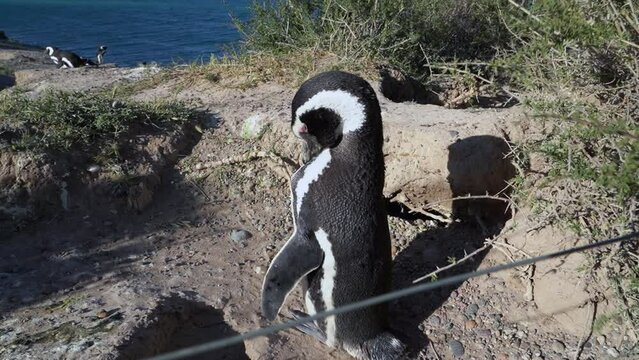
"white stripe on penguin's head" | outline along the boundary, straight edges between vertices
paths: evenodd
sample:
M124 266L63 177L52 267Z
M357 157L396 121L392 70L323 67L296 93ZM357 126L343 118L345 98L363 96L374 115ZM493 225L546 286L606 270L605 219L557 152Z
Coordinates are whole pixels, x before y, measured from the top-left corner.
M47 46L46 49L46 51L48 55L52 55L54 53L54 49L50 46Z
M365 121L365 111L364 106L357 97L343 90L324 90L317 93L296 110L295 119L293 126L293 130L296 136L301 137L299 132L305 128L304 124L301 122L300 117L308 112L322 108L330 110L336 113L341 119L340 127L336 130L344 135L348 133L356 131L362 127Z

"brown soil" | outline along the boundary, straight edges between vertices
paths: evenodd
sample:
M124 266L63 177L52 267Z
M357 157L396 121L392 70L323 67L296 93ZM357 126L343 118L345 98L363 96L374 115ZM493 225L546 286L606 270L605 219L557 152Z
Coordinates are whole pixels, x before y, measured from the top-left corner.
M0 357L15 359L93 359L140 358L240 333L268 324L259 313L260 283L271 259L293 229L289 212L288 163L298 160L298 144L288 130L289 105L295 90L271 83L244 90L222 88L204 81L177 88L169 81L135 95L141 102L156 98L175 98L193 101L208 116L203 134L178 137L170 158L157 167L158 180L152 202L136 211L105 199L88 186L69 186L67 196L83 206L60 209L0 240L0 289ZM503 134L516 138L522 135L518 123L524 118L517 107L506 110L452 110L432 105L394 104L379 95L385 120L387 180L386 194L394 201L421 211L390 218L394 250L394 287L408 287L413 280L483 246L485 239L496 236L502 244L442 273L439 278L573 245L578 239L552 228L527 231L536 225L533 216L522 210L509 220L499 202L452 202L451 197L468 194L497 194L516 171L503 155L509 151ZM412 359L452 359L461 342L465 359L572 359L587 329L592 309L587 300L596 298L588 275L577 271L584 259L573 257L561 261L470 280L459 285L391 302L392 328L410 345ZM329 349L297 331L291 330L249 341L220 353L205 355L201 359L348 359L344 352ZM581 359L599 359L613 356L622 349L627 329L614 323L604 338L590 337L584 343ZM127 77L118 69L83 70L64 73L70 87L90 83L107 85ZM297 290L284 307L283 314L303 307ZM245 229L253 235L248 240L234 241L229 237L233 229ZM87 175L71 178L68 183L86 184ZM600 314L609 293L598 294ZM37 92L48 80L39 77L32 91ZM250 117L263 131L246 126ZM46 195L59 199L58 186ZM159 146L150 149L151 155L162 153ZM255 155L245 162L247 152Z

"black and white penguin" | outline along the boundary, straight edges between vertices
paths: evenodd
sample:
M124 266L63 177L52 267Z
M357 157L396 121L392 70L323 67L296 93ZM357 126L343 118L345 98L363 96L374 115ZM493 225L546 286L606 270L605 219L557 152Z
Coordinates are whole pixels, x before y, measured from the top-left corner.
M101 46L97 49L96 56L96 64L99 65L103 64L104 56L107 50L107 47L105 46Z
M46 46L45 51L46 55L54 62L54 64L59 66L60 62L60 58L59 53L60 53L60 49L56 47Z
M46 46L45 51L53 62L60 68L75 68L88 65L96 65L93 61L83 58L72 52L60 49L56 47Z
M372 87L362 78L348 73L333 71L315 76L303 84L294 97L292 105L292 129L295 135L305 141L309 161L292 176L291 181L294 233L271 262L262 286L262 311L266 318L274 320L286 298L298 282L302 283L307 313L313 314L385 293L391 290L391 244L383 193L384 178L383 133L379 103ZM344 349L355 358L383 360L397 359L404 354L405 345L389 332L387 306L383 304L339 315L301 326L300 330L312 335L330 346Z

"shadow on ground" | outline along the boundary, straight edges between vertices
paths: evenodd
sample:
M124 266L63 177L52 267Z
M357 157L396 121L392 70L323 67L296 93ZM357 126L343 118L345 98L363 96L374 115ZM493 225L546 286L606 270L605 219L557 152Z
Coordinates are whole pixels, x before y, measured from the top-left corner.
M499 234L510 215L507 211L505 202L487 199L476 199L472 200L454 200L453 205L453 217L457 221L445 227L433 229L417 234L407 247L394 258L393 286L397 289L413 286L413 280L449 264L449 258L459 259L483 246L486 239ZM497 194L508 195L500 191L506 187L506 182L514 176L515 170L506 155L509 151L508 145L503 139L492 136L475 136L460 140L450 146L448 164L449 175L448 179L454 197L468 195L469 188L471 195ZM391 312L392 326L399 336L405 339L413 354L425 348L428 342L423 332L420 328L420 324L442 305L461 284L439 288L428 292L401 299L391 303ZM469 260L437 275L439 279L476 270L486 254L485 250ZM495 154L493 159L485 154ZM464 189L465 193L461 193L459 189Z
M117 359L141 359L197 345L238 334L224 320L222 311L198 301L189 299L176 295L171 295L170 297L164 298L146 319L141 327L137 328L126 342L118 348ZM206 353L187 358L197 360L213 359L228 360L236 360L248 359L245 350L244 343L216 350L214 354Z

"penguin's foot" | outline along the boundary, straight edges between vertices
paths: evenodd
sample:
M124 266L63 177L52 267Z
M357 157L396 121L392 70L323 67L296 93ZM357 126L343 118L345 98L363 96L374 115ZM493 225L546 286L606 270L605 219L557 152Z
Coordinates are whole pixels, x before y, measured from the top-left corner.
M305 323L296 326L296 329L304 333L312 336L317 339L321 342L325 344L327 343L327 339L326 335L317 325L314 321ZM294 320L298 320L310 316L303 312L296 310L292 310L292 315Z

